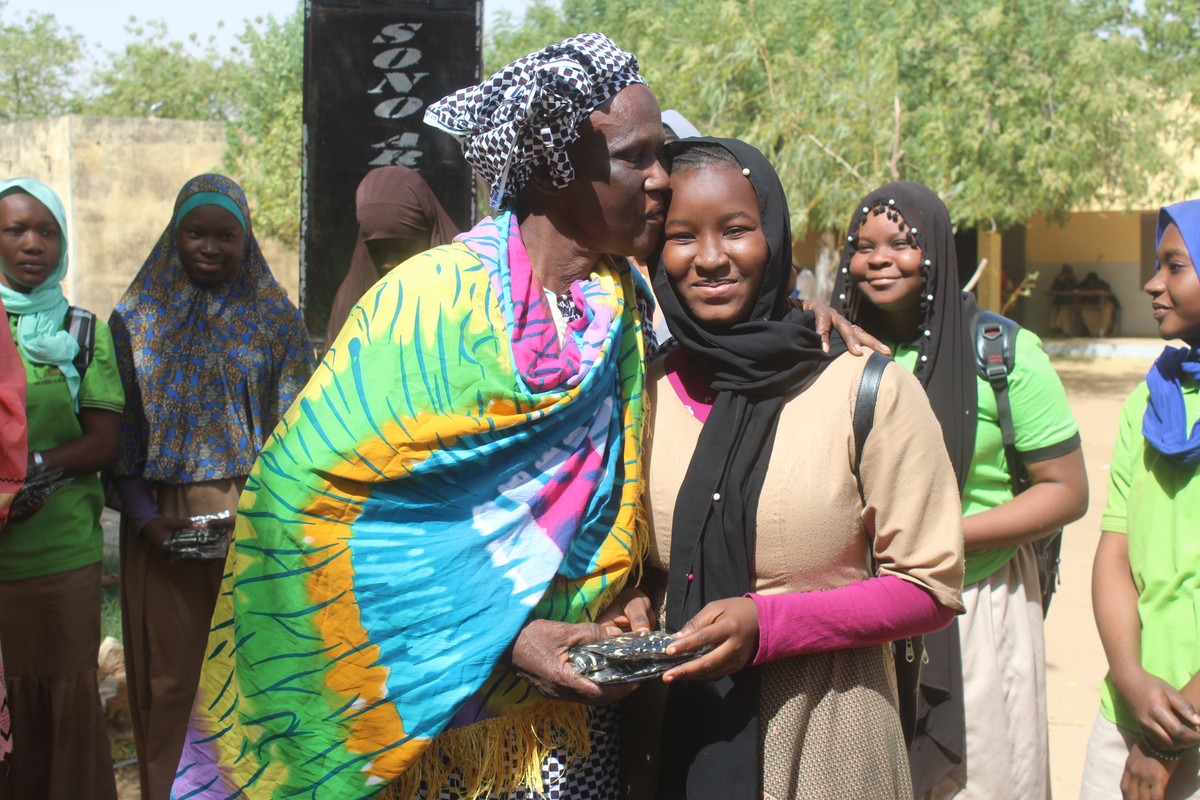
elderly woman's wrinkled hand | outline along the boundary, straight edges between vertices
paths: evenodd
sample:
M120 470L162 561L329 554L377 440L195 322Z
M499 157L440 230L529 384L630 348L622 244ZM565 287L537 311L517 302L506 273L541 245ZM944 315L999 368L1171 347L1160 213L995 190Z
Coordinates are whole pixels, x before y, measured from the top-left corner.
M614 635L625 632L648 631L654 628L656 620L648 595L638 587L626 587L611 604L597 619L597 624L605 628L607 632Z
M863 348L875 351L887 356L893 355L891 349L876 338L817 298L810 298L801 302L795 299L789 300L794 307L803 311L813 311L815 319L815 328L822 340L822 348L828 353L830 345L829 335L831 328L836 328L846 344L849 352L853 355L858 356L863 354Z
M610 638L607 630L602 625L591 623L568 623L543 620L532 620L522 629L512 647L511 666L515 672L547 698L601 706L621 699L630 694L636 686L631 684L599 685L578 673L568 662L568 650L571 646Z
M715 645L712 651L665 673L663 679L666 683L681 679L710 680L738 672L751 662L757 652L759 631L757 609L752 598L738 597L712 602L707 605L680 630L677 640L666 649L670 655L680 655L710 645Z

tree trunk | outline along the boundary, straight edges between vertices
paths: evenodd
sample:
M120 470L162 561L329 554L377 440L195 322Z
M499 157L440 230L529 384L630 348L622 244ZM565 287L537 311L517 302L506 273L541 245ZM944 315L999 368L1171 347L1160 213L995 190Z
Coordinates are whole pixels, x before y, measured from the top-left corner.
M814 270L816 278L816 297L830 303L840 255L838 232L832 229L824 229L818 235L818 249L817 258Z

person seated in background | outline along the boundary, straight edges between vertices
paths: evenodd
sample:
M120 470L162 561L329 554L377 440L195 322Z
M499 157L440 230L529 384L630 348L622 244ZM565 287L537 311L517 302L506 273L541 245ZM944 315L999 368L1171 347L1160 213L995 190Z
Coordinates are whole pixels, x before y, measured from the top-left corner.
M328 350L360 298L384 275L399 264L428 249L450 243L459 231L419 172L403 166L388 166L370 170L359 184L355 197L358 235L348 271L334 298L323 349Z
M1095 272L1089 272L1077 288L1081 294L1080 301L1079 315L1087 334L1094 337L1107 336L1111 331L1120 308L1120 304L1108 283L1100 278Z
M1050 332L1059 331L1066 336L1074 336L1078 315L1074 297L1060 293L1073 292L1078 286L1078 280L1075 276L1072 267L1068 264L1064 263L1061 270L1052 283L1049 290L1052 294L1048 325Z

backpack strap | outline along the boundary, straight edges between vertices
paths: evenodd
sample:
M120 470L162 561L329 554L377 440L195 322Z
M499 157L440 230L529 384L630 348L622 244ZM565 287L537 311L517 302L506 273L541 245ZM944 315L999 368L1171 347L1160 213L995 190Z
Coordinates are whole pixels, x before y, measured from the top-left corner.
M66 317L67 331L79 345L79 351L72 362L82 382L88 367L93 360L96 328L96 316L90 312L79 307L69 306Z
M1024 468L1015 446L1015 432L1008 390L1008 376L1015 365L1016 347L1016 338L1019 327L1015 322L993 312L980 311L972 322L974 336L977 373L992 386L996 401L998 417L1009 475L1015 494L1026 488L1023 484Z
M911 746L915 738L919 701L920 679L923 666L929 659L920 635L891 643L891 650L897 683L899 714L906 745ZM865 495L860 474L860 469L866 440L873 426L878 393L883 373L891 360L877 352L871 352L861 377L856 399L853 420L853 427L855 443L855 471L860 497L865 508Z
M1015 446L1015 431L1008 391L1008 377L1015 365L1016 338L1019 327L1015 322L992 312L980 311L972 322L977 371L992 387L996 400L999 425L1001 429L1006 463L1014 496L1030 486L1032 482ZM1033 543L1033 549L1038 562L1040 590L1044 617L1048 612L1050 601L1058 585L1062 529Z

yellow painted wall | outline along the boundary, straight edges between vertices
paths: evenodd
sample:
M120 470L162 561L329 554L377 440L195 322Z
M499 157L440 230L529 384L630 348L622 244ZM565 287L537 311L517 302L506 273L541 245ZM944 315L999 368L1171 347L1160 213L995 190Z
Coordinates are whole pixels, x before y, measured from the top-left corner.
M802 268L812 268L816 263L819 249L818 240L819 231L810 230L804 238L793 241L793 263Z
M173 120L70 116L52 119L0 125L0 177L30 176L49 184L63 200L67 216L70 268L64 289L70 301L106 318L137 272L169 222L177 192L190 177L218 169L225 144L223 123ZM298 299L299 270L298 247L260 238L261 247L274 274L294 302Z
M1100 263L1107 262L1137 262L1140 258L1140 217L1139 213L1084 212L1071 215L1065 225L1050 223L1042 216L1033 217L1026 225L1026 259L1032 262L1059 262L1084 261Z

